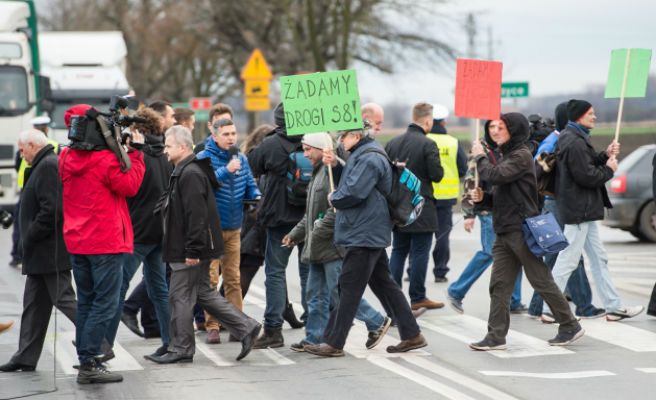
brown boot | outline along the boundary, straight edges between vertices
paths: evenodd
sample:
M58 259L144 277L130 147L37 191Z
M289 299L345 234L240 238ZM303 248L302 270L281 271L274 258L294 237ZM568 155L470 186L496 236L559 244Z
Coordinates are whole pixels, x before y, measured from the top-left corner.
M341 357L345 355L342 349L338 349L331 346L325 343L322 343L318 345L308 345L304 346L305 352L315 355L325 357Z
M387 353L395 353L406 352L412 350L421 348L427 346L427 343L425 339L422 334L419 334L413 338L401 341L400 343L394 346L387 346Z
M430 309L428 310L435 309L439 309L444 307L444 303L436 301L433 301L427 298L412 304L411 307L412 310L417 310L423 308Z

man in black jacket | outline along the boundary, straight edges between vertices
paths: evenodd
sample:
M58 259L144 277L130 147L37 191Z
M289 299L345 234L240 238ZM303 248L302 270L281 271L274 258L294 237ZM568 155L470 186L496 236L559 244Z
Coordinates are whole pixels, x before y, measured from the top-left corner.
M134 253L125 255L123 266L123 278L119 298L119 307L114 319L108 329L107 339L113 346L119 323L123 319L130 329L134 331L137 324L135 315L124 309L123 303L131 281L139 266L143 263L143 273L146 290L156 313L162 344L153 355L159 356L165 354L169 341L169 332L168 328L169 318L168 289L166 278L166 267L162 260L162 230L161 221L153 214L156 204L166 189L172 168L164 153L163 132L159 131L163 120L159 113L148 108L143 108L137 112L137 116L147 121L132 127L144 136L145 141L141 149L144 155L145 172L143 181L136 196L128 198L127 202L134 231Z
M41 354L53 306L57 306L74 324L76 320L76 298L71 282L71 267L70 260L63 238L63 225L61 193L61 184L58 174L58 161L52 145L48 144L46 136L40 131L33 129L20 133L18 144L22 156L31 167L25 172L25 185L22 192L19 218L22 228L20 233L24 252L22 274L27 275L23 300L24 308L21 320L19 348L7 364L0 366L0 371L5 372L34 370Z
M283 246L283 239L303 217L305 210L305 199L297 206L288 200L288 188L289 181L287 177L290 161L290 154L299 150L302 154L301 136L287 136L283 107L281 102L276 108L274 114L276 126L274 133L265 138L263 142L249 154L248 159L255 179L266 174L266 182L258 218L266 228L267 240L265 253L266 293L266 303L264 329L264 334L257 342L255 348L275 348L284 346L284 339L282 335L283 314L286 304L286 268L293 248ZM303 250L302 242L298 247L298 262L301 281L301 297L304 310L307 310L305 296L309 265L300 261L300 256Z
M615 321L636 316L644 310L643 306L624 307L610 278L608 267L608 257L600 237L597 221L604 218L604 207L612 207L604 184L611 179L618 166L616 158L620 150L619 143L613 141L604 152L597 153L590 142L590 130L594 128L596 117L592 106L588 101L571 99L567 105L568 124L558 137L557 148L556 202L560 218L560 222L564 224L564 234L570 244L567 248L560 252L553 269L554 280L560 289L564 290L570 276L577 267L582 254L585 250L594 279L607 314L606 320Z
M388 143L385 149L391 159L406 163L406 167L412 171L421 182L421 195L425 198L424 208L416 221L407 227L395 228L393 235L393 246L390 262L390 268L397 283L401 286L404 267L406 259L410 258L409 276L410 280L409 292L412 310L417 310L421 308L435 309L444 307L443 303L430 300L426 296L425 281L433 234L437 230L438 226L432 183L440 181L444 174L440 161L440 157L436 142L426 137L433 124L433 106L427 103L417 103L413 109L413 122L404 134L395 138Z
M656 317L656 284L655 284L651 294L650 301L648 307L647 314ZM653 191L653 198L656 203L656 154L655 154L652 162L653 168L652 181Z
M479 203L483 201L492 203L494 217L493 222L496 240L493 246L493 268L489 289L491 300L487 335L482 341L469 344L472 349L485 351L490 350L502 350L506 348L506 338L510 322L510 310L509 303L516 279L523 265L526 276L533 287L551 307L556 321L560 324L557 336L549 341L549 345L566 345L581 337L584 331L573 315L563 294L555 284L552 276L541 258L536 257L528 248L522 232L522 224L525 218L539 215L537 187L532 155L525 142L529 132L528 120L520 113L508 113L501 116L498 129L492 137L499 147L502 159L493 165L486 156L481 143L473 143L472 150L481 180L494 186L495 192L483 194L479 187L472 192L472 201Z
M167 353L161 356L153 355L148 359L161 364L192 362L195 349L193 322L193 307L196 302L219 321L230 333L242 343L242 349L236 360L244 358L250 352L262 326L236 308L216 291L211 289L209 282L209 265L211 260L218 258L224 253L219 216L213 191L218 185L209 160L197 160L193 152L193 143L190 131L182 126L175 126L166 131L165 151L169 159L175 166L167 190L155 212L162 215L163 227L163 260L169 264L172 270L170 283L169 300L171 311L170 330L171 338Z

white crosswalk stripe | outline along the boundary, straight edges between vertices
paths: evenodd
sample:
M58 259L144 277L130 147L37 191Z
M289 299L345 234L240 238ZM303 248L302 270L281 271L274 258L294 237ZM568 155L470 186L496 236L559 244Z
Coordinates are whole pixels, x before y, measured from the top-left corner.
M656 333L634 327L625 322L608 322L603 319L587 320L582 322L582 325L586 331L586 335L613 345L622 347L635 352L649 352L656 351Z

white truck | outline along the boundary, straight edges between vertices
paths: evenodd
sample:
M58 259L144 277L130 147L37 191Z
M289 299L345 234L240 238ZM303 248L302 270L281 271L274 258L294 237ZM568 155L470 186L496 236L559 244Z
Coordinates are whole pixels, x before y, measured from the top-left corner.
M121 31L82 32L68 31L66 32L42 32L39 37L41 54L42 72L49 77L52 90L52 100L54 104L52 131L51 137L63 144L68 143L68 132L64 123L64 113L71 105L82 103L89 104L102 111L107 111L111 95L128 95L129 85L126 77L127 49Z
M17 201L16 170L16 142L20 132L31 127L30 120L49 108L47 100L49 96L48 80L40 75L40 69L35 8L33 1L0 1L0 208L12 210Z

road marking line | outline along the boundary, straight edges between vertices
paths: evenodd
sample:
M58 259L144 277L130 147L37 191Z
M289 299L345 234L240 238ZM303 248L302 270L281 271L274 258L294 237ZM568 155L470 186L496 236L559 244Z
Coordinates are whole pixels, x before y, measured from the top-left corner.
M271 348L266 348L268 349L262 349L261 352L266 356L276 363L278 365L290 365L295 364L295 362L288 358L283 356L275 350Z
M115 340L113 350L116 356L113 360L111 360L106 363L109 369L113 371L121 371L142 370L144 369L140 363L129 353L123 348L119 342Z
M496 400L518 400L518 399L491 386L477 380L451 370L436 363L430 361L425 358L411 356L411 357L402 358L407 362L411 363L422 368L466 387L471 390L492 398Z
M79 364L76 348L72 345L71 341L75 338L75 331L65 331L57 333L55 345L56 345L56 354L57 362L61 368L62 372L67 375L77 375L78 371L72 366ZM47 335L47 344L43 346L53 355L53 350L52 343L54 339L54 335Z
M372 356L367 359L371 363L412 381L429 389L434 392L439 394L449 399L456 400L473 400L475 399L447 385L441 383L400 365L387 358L375 357Z
M591 371L579 371L571 372L549 373L533 373L527 372L505 371L479 371L482 375L493 376L516 377L538 378L545 379L577 379L608 376L613 376L617 374L603 370L593 370Z
M225 359L215 352L208 346L204 343L197 341L196 343L196 347L202 354L216 365L222 367L234 366L235 364Z
M634 368L638 371L646 373L656 373L656 368Z
M625 323L617 322L608 322L604 319L598 320L586 320L581 322L586 331L586 335L605 342L637 352L647 352L656 351L656 333L631 326Z
M651 294L653 286L653 279L643 278L614 278L613 282L617 288L627 292L630 292L647 297L649 297Z
M395 345L399 342L393 337L386 335L378 345L373 349L368 350L365 346L365 344L368 338L368 332L365 325L357 320L355 326L351 327L348 337L347 343L345 345L344 350L356 358L363 359L370 357L397 358L412 355L429 356L429 353L421 349L416 350L406 353L387 353L386 348L391 345Z
M432 319L425 318L418 320L420 326L467 344L478 341L487 330L487 322L477 318L467 315L459 315L455 316L442 316ZM560 346L549 346L546 340L539 339L510 329L507 336L507 350L495 351L490 351L487 353L500 358L515 358L554 355L574 354L575 353Z

